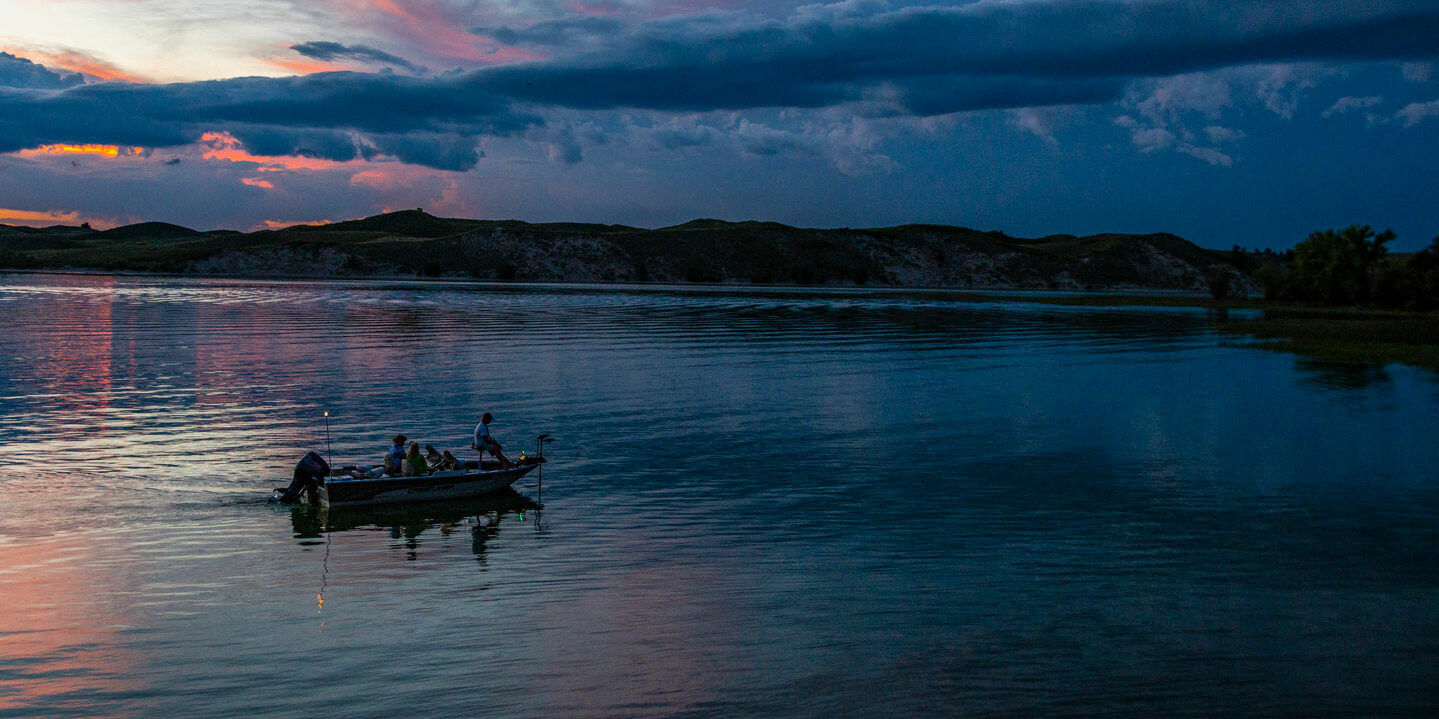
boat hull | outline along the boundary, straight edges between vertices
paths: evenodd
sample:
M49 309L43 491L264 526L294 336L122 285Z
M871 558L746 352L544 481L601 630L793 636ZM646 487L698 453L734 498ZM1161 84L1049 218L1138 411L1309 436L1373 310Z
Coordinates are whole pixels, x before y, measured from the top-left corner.
M476 497L503 490L536 468L539 464L527 464L511 468L482 471L437 472L430 475L414 477L388 477L348 480L332 477L319 488L318 499L321 506L342 507Z

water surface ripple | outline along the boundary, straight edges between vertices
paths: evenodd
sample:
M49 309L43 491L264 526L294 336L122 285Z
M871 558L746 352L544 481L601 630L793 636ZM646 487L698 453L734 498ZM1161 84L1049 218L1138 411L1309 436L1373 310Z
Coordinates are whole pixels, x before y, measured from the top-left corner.
M0 716L645 716L1435 716L1439 702L1439 379L1402 367L1336 366L1234 344L1204 310L1049 306L942 292L242 281L0 274L0 442L6 454L0 485ZM484 410L513 453L544 431L556 436L542 490L528 478L514 496L404 509L318 514L269 506L263 498L306 449L326 450L325 410L335 458L375 462L395 431L457 451Z

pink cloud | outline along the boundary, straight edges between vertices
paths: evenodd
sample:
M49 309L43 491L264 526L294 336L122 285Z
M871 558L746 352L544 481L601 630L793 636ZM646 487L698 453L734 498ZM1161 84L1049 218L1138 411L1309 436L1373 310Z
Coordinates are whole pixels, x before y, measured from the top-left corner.
M439 6L430 2L419 2L411 3L412 10L401 6L393 0L373 0L372 6L400 21L401 35L445 57L464 59L487 63L493 60L490 53L477 45L478 37L457 28L455 18L447 17Z
M78 51L67 49L56 50L16 49L9 52L52 69L60 69L71 72L81 73L94 80L139 83L149 83L151 79L139 74L127 71L113 64Z
M574 12L586 15L613 15L618 13L619 9L612 5L590 4L576 0L569 4L569 9Z
M434 0L410 0L402 4L394 0L331 0L343 13L370 27L379 26L379 31L417 52L438 60L463 60L486 65L541 59L541 55L497 43L491 39L472 34L465 29L475 24L476 18L445 3Z

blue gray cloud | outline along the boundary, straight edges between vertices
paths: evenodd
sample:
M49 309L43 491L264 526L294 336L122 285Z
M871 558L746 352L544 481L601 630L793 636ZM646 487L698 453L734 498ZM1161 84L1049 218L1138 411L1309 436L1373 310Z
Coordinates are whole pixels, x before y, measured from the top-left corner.
M387 153L418 164L459 171L474 166L479 137L517 135L539 124L555 109L590 111L632 108L662 112L847 107L858 113L929 116L976 110L1104 103L1119 100L1132 80L1258 63L1305 61L1427 60L1439 53L1439 5L1391 0L1155 0L1148 2L1101 0L1005 2L985 0L957 6L881 10L866 4L811 6L781 20L712 13L625 26L605 17L487 30L490 37L550 48L552 59L429 78L342 72L283 78L245 78L161 85L113 83L71 84L62 76L12 57L0 64L0 153L57 141L167 146L193 142L206 130L227 130L255 149L344 160ZM294 48L313 57L345 57L377 62L403 59L361 46L309 42Z
M428 69L396 55L362 45L347 46L340 43L327 41L312 41L291 46L291 49L306 57L324 61L353 60L369 64L376 64L399 68L418 74L428 74Z
M474 27L472 32L506 45L549 50L560 50L570 54L579 49L591 49L605 45L632 29L623 21L614 17L590 15L583 15L545 20L521 27L500 26L496 27Z
M58 89L78 85L84 82L83 76L77 73L68 75L52 71L42 65L6 52L0 52L0 87L38 89Z

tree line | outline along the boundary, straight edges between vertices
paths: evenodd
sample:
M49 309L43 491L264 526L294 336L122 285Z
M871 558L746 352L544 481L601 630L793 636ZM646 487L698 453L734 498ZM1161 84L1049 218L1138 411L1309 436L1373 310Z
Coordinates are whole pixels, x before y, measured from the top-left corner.
M1230 252L1229 263L1254 277L1262 287L1266 300L1333 306L1362 306L1420 311L1439 310L1439 236L1425 250L1405 256L1391 255L1387 246L1396 236L1392 230L1377 232L1367 225L1356 225L1340 230L1323 230L1312 233L1292 250L1280 253L1252 251L1248 252L1237 246Z

